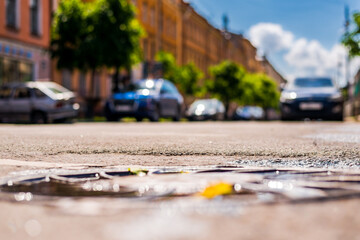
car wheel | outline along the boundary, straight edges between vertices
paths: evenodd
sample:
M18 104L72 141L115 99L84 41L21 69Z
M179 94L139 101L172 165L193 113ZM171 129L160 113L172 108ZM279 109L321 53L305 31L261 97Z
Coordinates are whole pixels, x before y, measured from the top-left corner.
M47 123L47 117L45 113L43 112L36 111L31 114L31 123L36 124L42 124Z
M180 121L181 117L181 108L179 105L177 108L177 111L174 117L173 116L173 121Z
M113 115L108 114L108 115L105 116L107 121L110 122L115 122L119 120L119 118Z
M141 117L136 117L136 121L138 122L142 122L143 120L143 118Z

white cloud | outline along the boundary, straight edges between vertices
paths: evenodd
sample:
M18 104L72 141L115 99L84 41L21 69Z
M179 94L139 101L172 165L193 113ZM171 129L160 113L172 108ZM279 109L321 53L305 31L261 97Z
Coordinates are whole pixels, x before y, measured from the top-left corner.
M260 23L251 27L248 34L251 42L258 48L267 54L276 51L287 49L292 45L294 37L292 33L287 31L284 31L281 25L277 24L269 23Z
M281 25L270 23L260 23L251 27L248 34L250 40L258 49L261 53L265 53L269 55L274 54L279 54L280 51L284 50L282 57L287 66L284 66L288 69L279 69L285 73L285 77L290 80L299 76L326 76L331 77L337 81L341 85L345 85L345 76L346 49L340 44L336 44L330 49L324 48L320 42L316 40L310 40L303 38L295 39L294 34L283 29ZM353 58L349 65L349 75L351 79L360 67L360 58Z

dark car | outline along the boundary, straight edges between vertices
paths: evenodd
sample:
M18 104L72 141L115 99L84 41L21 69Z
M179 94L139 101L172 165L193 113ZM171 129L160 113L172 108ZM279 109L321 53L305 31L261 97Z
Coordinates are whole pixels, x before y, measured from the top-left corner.
M117 121L123 117L135 117L137 121L141 121L144 118L148 118L152 121L158 121L160 117L170 117L175 121L179 121L182 115L183 102L183 98L174 85L167 80L163 79L144 79L131 84L128 88L121 92L115 93L108 100L105 105L105 115L108 121Z
M264 120L265 116L265 112L264 112L263 108L262 108L258 106L240 106L242 107L238 107L234 113L233 118L233 120Z
M216 99L200 99L202 100L197 100L191 104L187 112L187 118L192 121L197 120L223 120L225 115L225 108L222 102Z
M39 81L35 82L13 83L6 84L0 87L0 121L5 122L21 122L44 123L55 121L63 121L74 118L78 115L79 104L75 102L75 94L69 90L54 82L44 82Z
M313 119L338 120L343 121L343 97L339 89L334 84L330 78L296 78L293 82L286 85L281 94L280 102L281 114L282 120L292 120L308 118Z

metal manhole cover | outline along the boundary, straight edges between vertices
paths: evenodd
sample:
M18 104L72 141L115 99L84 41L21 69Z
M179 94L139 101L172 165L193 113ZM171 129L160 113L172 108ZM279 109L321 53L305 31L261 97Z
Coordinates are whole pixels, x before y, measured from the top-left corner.
M111 169L97 169L84 171L44 170L41 173L2 179L0 183L0 199L19 201L32 201L65 197L78 198L100 197L122 199L150 202L166 202L174 200L195 199L220 199L227 202L249 204L261 203L296 202L326 200L355 197L360 197L360 173L348 171L306 170L252 168L219 166L217 167L168 168L140 168L133 170L125 168Z

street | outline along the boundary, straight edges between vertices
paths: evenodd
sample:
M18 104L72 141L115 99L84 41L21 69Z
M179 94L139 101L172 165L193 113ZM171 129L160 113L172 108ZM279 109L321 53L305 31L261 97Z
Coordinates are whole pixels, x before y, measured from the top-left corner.
M360 169L359 155L360 125L355 122L274 122L165 122L155 123L145 122L85 123L42 125L22 125L4 124L0 125L0 176L6 180L25 176L73 171L79 172L119 169L177 169L176 171L211 169L215 167L265 169L275 168L281 171L285 169L333 171L343 171L347 174L358 174ZM193 197L183 200L146 200L84 197L79 198L67 197L28 197L25 192L15 196L3 193L1 197L0 208L0 239L7 239L85 239L220 239L264 239L359 239L359 230L360 218L356 212L359 202L358 194L349 197L327 198L323 200L292 202L285 202L276 200L255 202L247 201L239 203L233 200L218 198L204 200ZM175 177L169 179L179 181L185 177ZM358 179L353 186L358 189Z

